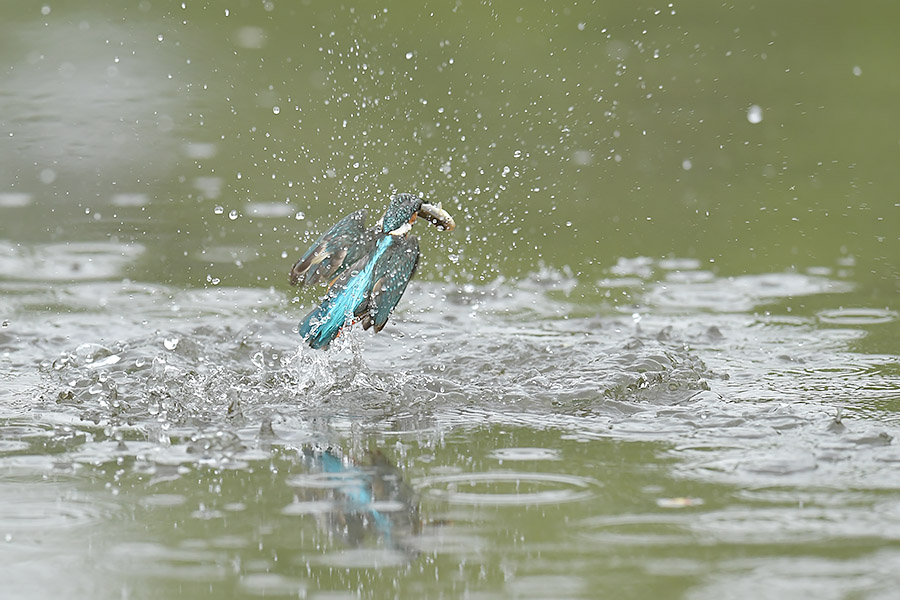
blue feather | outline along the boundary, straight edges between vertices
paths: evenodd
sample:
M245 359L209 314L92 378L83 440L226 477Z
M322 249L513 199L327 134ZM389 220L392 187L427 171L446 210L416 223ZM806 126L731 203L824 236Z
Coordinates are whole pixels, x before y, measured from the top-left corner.
M324 301L301 321L299 328L300 335L315 349L323 348L331 343L337 336L342 328L357 315L359 310L367 301L373 285L373 271L378 260L394 241L394 237L389 235L381 239L373 252L361 269L344 282L339 282Z
M326 451L321 457L323 472L344 476L343 484L338 487L340 491L350 503L350 508L356 511L368 513L372 517L376 527L384 538L386 543L391 544L393 524L387 515L370 506L374 499L371 487L372 476L361 470L346 468L340 458L336 456L330 451Z

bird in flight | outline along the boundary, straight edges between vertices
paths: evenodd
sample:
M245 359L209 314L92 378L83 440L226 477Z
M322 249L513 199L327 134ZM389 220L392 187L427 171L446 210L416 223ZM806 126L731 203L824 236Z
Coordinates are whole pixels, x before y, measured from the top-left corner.
M454 219L441 206L427 203L414 194L400 193L393 196L384 215L372 228L366 228L367 210L362 208L346 216L318 238L290 270L291 285L313 285L323 281L328 282L328 290L323 300L299 324L299 334L313 348L327 348L345 327L359 320L366 330L373 326L377 333L384 327L417 268L419 257L418 239L409 233L417 217L423 217L441 230L452 231L455 227Z

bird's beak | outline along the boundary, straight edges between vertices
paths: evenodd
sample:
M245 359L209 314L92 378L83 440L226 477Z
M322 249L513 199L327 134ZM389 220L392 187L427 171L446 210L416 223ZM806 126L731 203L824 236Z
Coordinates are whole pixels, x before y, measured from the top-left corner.
M451 215L442 208L440 203L437 205L423 203L418 211L419 216L427 220L440 229L447 231L452 231L455 227L455 222Z

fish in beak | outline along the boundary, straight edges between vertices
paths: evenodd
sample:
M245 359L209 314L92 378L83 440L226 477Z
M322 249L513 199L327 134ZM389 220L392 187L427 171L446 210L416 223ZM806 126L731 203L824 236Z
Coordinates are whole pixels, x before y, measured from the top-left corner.
M441 203L434 205L427 203L423 203L419 209L417 214L431 223L440 229L446 231L452 231L455 227L455 222L451 215L442 208Z

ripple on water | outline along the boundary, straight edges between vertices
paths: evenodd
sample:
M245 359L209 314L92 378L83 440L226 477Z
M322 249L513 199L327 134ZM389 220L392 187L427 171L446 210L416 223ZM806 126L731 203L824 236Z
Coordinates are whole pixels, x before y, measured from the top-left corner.
M519 576L512 579L507 585L506 589L511 592L515 598L576 598L583 597L590 588L588 581L583 577L578 577L571 573L565 574L550 574Z
M227 572L228 556L224 551L207 550L202 543L192 548L188 543L184 547L174 548L159 543L145 542L126 542L114 546L109 553L110 559L106 563L109 568L117 572L136 574L188 581L202 581L211 582L224 580Z
M588 538L593 546L614 551L617 546L686 546L696 544L696 539L708 543L773 545L778 544L794 545L800 543L836 541L862 537L895 541L900 535L900 512L892 515L889 507L841 506L830 507L805 506L795 498L786 506L764 507L736 507L713 511L693 510L683 513L613 515L587 518L577 525L579 535Z
M269 597L274 596L297 597L306 597L307 585L301 580L273 573L249 573L239 577L239 586L242 591L252 596Z
M23 451L29 448L30 444L24 441L18 440L0 440L0 455L10 453Z
M107 279L121 276L124 267L144 253L145 249L143 245L93 242L67 242L69 243L49 244L19 248L13 253L0 253L0 269L7 277L32 281L49 281Z
M0 428L0 456L4 455L20 453L34 446L53 438L54 432L49 426L42 426L26 423L19 423L13 422L1 427Z
M423 553L456 555L462 556L475 555L483 555L491 547L491 543L485 539L483 531L466 528L460 522L469 519L470 515L464 513L459 515L446 514L448 524L452 522L452 526L443 526L429 527L409 540L409 548ZM459 516L459 523L454 519Z
M555 461L561 459L559 451L554 449L521 447L522 448L502 448L492 451L488 456L501 461L535 461L548 460Z
M317 557L309 562L323 566L347 569L376 569L406 566L410 560L409 555L403 552L389 549L377 549L359 548L333 552ZM306 565L308 561L304 559L299 564Z
M53 431L51 426L43 424L23 423L10 422L0 428L0 438L5 438L15 440L42 438L48 438L53 436Z
M421 493L432 498L456 504L518 505L523 506L554 504L585 500L594 496L600 484L596 481L583 477L563 474L496 471L496 472L464 473L429 477L419 481L417 487Z
M336 508L334 502L328 501L301 501L297 500L287 505L281 510L282 515L291 516L319 515L328 513Z
M671 271L693 271L701 268L701 263L698 259L692 258L671 257L669 258L660 259L657 263L658 267L664 270Z
M648 293L647 300L650 305L672 309L706 309L721 312L743 312L751 310L759 304L783 298L829 293L842 293L850 291L851 284L826 278L794 273L770 273L772 274L750 275L717 279L710 281L697 281L690 279L683 281L672 280L657 285Z
M56 531L64 529L88 526L107 519L116 511L114 506L72 491L70 487L64 488L55 484L23 486L20 481L0 485L0 531L12 534Z
M869 308L839 308L826 310L819 312L817 316L821 322L830 324L856 326L877 325L892 322L898 318L898 313L887 309Z
M760 507L732 508L695 515L689 524L695 533L705 539L716 539L728 543L755 544L789 544L869 537L875 539L900 540L900 522L897 515L892 515L885 511L863 506L823 507L795 505L765 508Z
M244 288L224 288L220 287L200 290L188 290L175 293L172 300L172 304L164 308L169 317L173 312L179 312L182 316L199 315L214 315L233 318L243 318L250 312L272 307L281 300L275 293L269 293L264 290Z
M331 473L327 472L313 473L305 473L293 475L287 478L286 482L289 486L310 489L334 489L341 488L360 481L361 474L351 471L347 471L342 473Z
M828 599L851 598L886 599L895 598L898 585L897 565L900 561L900 553L887 549L874 552L861 551L852 555L848 553L840 557L822 556L809 552L797 555L795 551L774 560L761 561L749 560L745 555L716 561L716 573L711 576L707 570L690 593L691 600L717 600L724 598L747 600L762 598L805 598Z
M752 473L774 475L790 475L812 471L818 468L818 464L814 456L810 455L794 455L796 456L784 457L770 456L769 458L761 457L756 460L748 460L742 467Z
M592 517L584 520L577 524L577 535L582 538L588 540L592 547L601 548L618 553L621 546L665 546L690 545L694 543L694 537L690 532L688 524L691 519L696 518L696 511L680 514L667 513L663 514L627 514Z
M147 507L173 507L180 506L186 503L187 499L183 494L166 494L160 493L158 494L150 494L141 499L140 504Z

